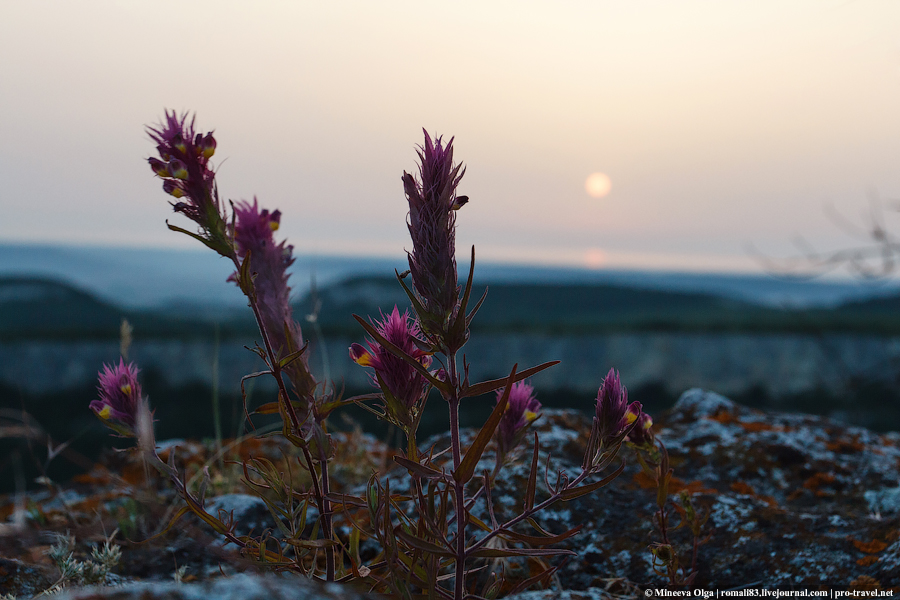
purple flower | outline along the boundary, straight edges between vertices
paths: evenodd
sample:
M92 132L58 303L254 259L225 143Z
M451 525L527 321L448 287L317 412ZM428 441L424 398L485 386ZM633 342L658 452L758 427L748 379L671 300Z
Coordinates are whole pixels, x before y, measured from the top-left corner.
M513 384L509 394L508 403L495 433L498 446L498 453L503 457L514 449L520 442L529 426L540 416L541 404L535 397L533 387L522 381ZM501 388L497 393L497 402L499 403L506 388Z
M251 203L244 201L234 204L235 222L233 232L235 251L240 262L249 260L249 272L253 274L253 287L260 313L261 321L277 359L281 359L302 348L304 343L300 326L293 318L290 303L290 290L287 270L294 261L292 254L293 247L282 241L276 244L273 233L279 228L281 215L280 211L260 210L256 199ZM283 367L296 391L302 398L311 398L317 384L309 371L306 353ZM228 277L232 281L238 281L239 272Z
M102 371L98 373L98 384L99 399L91 402L89 407L106 425L125 436L135 437L139 413L142 402L140 385L137 380L138 368L132 363L125 364L124 359L120 358L119 365L104 365Z
M597 394L594 425L601 450L609 449L618 445L633 428L642 411L642 405L636 401L628 405L627 394L627 389L621 384L619 374L611 368Z
M426 311L424 326L426 330L435 333L441 331L446 320L456 309L459 292L455 256L455 211L468 201L468 197L456 195L456 188L465 171L461 164L453 164L453 138L444 146L440 137L433 141L426 131L424 145L419 147L419 178L404 172L402 179L409 206L408 228L413 242L413 251L407 254L414 287Z
M653 422L651 417L646 413L641 413L636 422L636 424L626 436L627 441L638 446L650 446L653 442L653 435L651 429Z
M148 159L151 168L156 175L164 179L163 186L164 191L180 201L173 204L174 211L182 213L200 226L200 237L222 255L232 256L215 182L215 173L208 164L215 151L216 143L211 133L195 133L193 116L189 122L187 112L179 116L174 112L165 111L165 120L157 126L147 128L149 135L157 144L159 158L153 157Z
M426 382L424 376L402 359L394 355L374 340L367 340L368 349L357 343L352 344L349 351L351 359L361 366L373 368L372 383L380 388L385 396L386 407L393 417L402 423L408 424L411 411L422 397ZM411 319L408 310L401 315L396 305L388 316L382 315L382 321L372 322L379 334L427 367L431 364L431 355L419 347L416 342L420 341L421 333L419 326L415 319Z

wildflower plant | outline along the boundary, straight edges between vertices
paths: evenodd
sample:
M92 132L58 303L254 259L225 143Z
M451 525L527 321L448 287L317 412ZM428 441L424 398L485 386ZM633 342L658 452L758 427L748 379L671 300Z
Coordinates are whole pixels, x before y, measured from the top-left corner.
M292 318L287 270L293 262L292 246L275 239L282 213L261 208L257 200L221 203L211 160L218 147L212 133L196 132L193 118L168 111L161 125L147 129L159 152L148 163L173 201L173 209L196 223L194 232L169 224L169 228L193 237L232 262L235 270L229 279L239 286L256 318L262 343L254 348L267 367L242 379L271 376L277 385L278 397L255 411L281 415L283 435L299 449L298 465L309 473L309 485L301 486L292 471L283 472L265 457L247 457L242 464L245 485L265 501L278 529L255 537L236 534L232 514L212 514L204 507L209 474L195 488L178 469L174 449L165 462L157 455L151 414L137 379L138 369L123 359L100 372L99 399L90 404L99 419L123 436L135 437L146 461L171 480L185 504L165 529L192 512L246 555L276 570L288 570L329 581L362 579L374 590L405 598L492 598L547 581L558 567L544 561L573 551L553 547L578 533L582 526L556 533L544 530L533 518L549 506L584 496L610 483L624 470L624 460L615 465L622 445L633 446L643 467L659 474L663 544L667 544L665 497L670 471L664 449L652 436L649 419L638 402L629 402L617 372L610 370L598 392L594 420L579 472L552 471L548 457L541 476L538 433L525 445L531 427L540 417L541 405L527 379L558 363L553 361L519 371L515 364L506 378L471 383L466 355L458 356L470 337L470 326L487 293L473 302L474 246L465 283L459 284L455 253L457 212L469 199L456 191L466 169L453 160L453 141L425 134L424 144L418 148L418 174L402 173L412 248L407 254L409 271L395 273L411 304L403 313L399 307L375 320L353 315L369 337L349 348L350 359L369 370L376 393L344 399L312 376L300 324ZM406 448L392 458L408 475L402 490L389 478L373 474L360 496L334 492L328 464L334 453L326 419L335 409L355 402L398 427L406 437ZM492 497L495 479L523 445L531 449L527 479L516 514L499 519ZM416 434L427 401L439 395L449 414L449 448L420 448ZM494 393L494 410L465 447L459 421L461 405ZM507 581L503 567L486 574L483 567L521 556L544 566L522 581ZM362 539L377 541L380 552L364 564L359 550ZM493 472L481 465L489 445L496 451ZM682 502L684 521L694 523L689 504Z

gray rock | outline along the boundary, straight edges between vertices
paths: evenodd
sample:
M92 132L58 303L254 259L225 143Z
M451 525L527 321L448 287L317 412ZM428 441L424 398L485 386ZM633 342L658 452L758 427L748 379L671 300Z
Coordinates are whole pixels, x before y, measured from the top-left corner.
M294 600L301 598L308 600L375 600L381 596L356 592L349 586L334 584L321 584L299 576L264 574L239 574L229 577L192 584L169 582L140 582L112 588L93 587L67 591L53 597L60 600L206 600L213 598L220 600Z

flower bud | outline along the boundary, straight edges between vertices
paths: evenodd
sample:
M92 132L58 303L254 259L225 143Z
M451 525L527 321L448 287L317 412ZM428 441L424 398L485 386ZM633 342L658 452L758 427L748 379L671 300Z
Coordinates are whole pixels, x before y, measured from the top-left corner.
M165 180L163 186L163 190L176 198L180 198L185 196L184 190L180 186L177 182L170 180Z
M183 154L186 152L186 145L183 137L181 133L176 133L171 140L171 144L173 148L174 148Z
M366 367L372 366L373 357L369 351L364 348L360 343L352 343L349 350L350 359L352 360L361 366Z
M406 362L373 340L367 340L368 349L356 342L351 345L349 351L351 359L361 366L373 368L372 383L381 389L384 395L397 401L387 403L387 408L393 418L403 423L408 422L409 413L421 400L427 384L422 374ZM401 314L395 305L392 312L373 324L380 335L415 359L426 368L431 365L432 359L430 353L421 350L416 342L421 333L418 322L409 315L408 311Z
M211 158L215 152L217 144L211 132L205 135L198 143L198 150L203 157L207 159Z
M160 177L172 177L168 169L168 165L164 162L156 158L152 157L148 159L148 161L154 173Z
M540 417L541 403L534 397L534 388L523 381L512 384L508 398L508 402L496 431L496 437L499 453L504 456L515 448L521 441L530 425ZM504 387L497 391L497 402L499 403L504 393Z
M641 404L637 402L628 403L627 389L622 385L618 374L614 369L610 369L600 389L596 400L595 413L600 429L600 439L608 446L618 443L633 427L633 425L641 413Z
M653 423L652 418L646 413L641 413L637 419L637 423L626 436L627 441L638 446L650 446L653 441L653 435L651 431Z
M273 232L279 229L280 225L281 211L276 209L269 216L269 226Z
M177 159L172 159L168 164L168 170L172 177L177 179L184 180L188 178L188 171L185 164L181 160Z
M142 405L141 388L137 380L138 369L133 363L125 364L124 359L120 359L120 363L116 365L105 365L98 375L99 383L98 387L99 399L90 403L91 410L108 426L123 435L131 437L135 436L138 417L138 413Z

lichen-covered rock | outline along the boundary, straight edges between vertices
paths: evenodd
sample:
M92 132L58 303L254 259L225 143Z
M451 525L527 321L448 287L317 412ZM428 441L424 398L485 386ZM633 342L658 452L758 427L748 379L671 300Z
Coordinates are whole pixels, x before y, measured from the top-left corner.
M169 582L138 582L112 588L86 588L70 591L53 597L59 600L206 600L212 598L219 600L293 600L300 598L311 600L374 600L381 597L356 591L350 586L335 584L319 584L302 577L290 576L240 574L227 578L223 578L192 584Z
M20 598L35 596L49 587L52 583L50 570L42 565L28 564L18 560L0 558L0 597L8 594Z
M710 515L702 536L710 536L700 547L695 587L727 589L745 586L796 589L900 586L900 433L879 434L815 416L758 411L737 404L720 395L696 389L686 392L668 413L657 416L653 432L666 444L675 473L670 486L672 496L686 490L701 513ZM536 517L540 527L557 534L579 525L583 531L561 544L577 553L557 571L558 590L525 592L521 600L564 598L586 600L613 594L620 598L640 596L645 587L663 588L667 581L654 571L648 545L661 540L652 520L657 505L654 482L641 472L630 448L622 448L628 466L618 479L594 493L552 506ZM27 511L16 511L12 498L0 503L0 514L8 520L26 516L20 534L0 537L0 555L15 557L16 572L35 575L29 585L40 592L58 576L48 572L41 527L71 532L84 545L101 541L97 529L147 521L133 497L144 487L143 469L139 469L131 489L115 477L98 472L83 480L79 488L30 495ZM252 568L238 559L232 547L224 548L188 517L167 536L148 544L124 544L120 571L124 579L171 580L176 569L186 567L192 583L155 585L152 589L176 590L167 598L219 597L211 586L242 582L242 597L284 597L266 587L291 590L292 597L302 596L304 580L296 577L269 578L240 572ZM590 429L590 417L574 411L547 410L533 428L540 434L541 451L538 500L545 496L544 467L550 454L550 480L559 470L576 477ZM362 484L375 465L391 464L388 450L365 436L336 436L339 452L335 483L350 493ZM529 452L523 448L519 457L499 473L492 495L497 518L502 521L518 514L528 476ZM224 509L255 531L271 527L268 511L259 499L221 490L206 500L208 509ZM685 527L670 532L673 545L683 559L689 559L693 537ZM408 489L410 475L396 464L388 474L393 492ZM267 439L248 448L255 456L281 456L281 448ZM142 588L122 587L70 598L131 598L114 594ZM519 559L504 564L510 573L526 575L537 568ZM178 463L203 464L209 459L182 448ZM490 444L476 472L494 469L494 456ZM362 540L364 562L378 553L373 540ZM427 440L422 446L447 447L447 436ZM489 519L480 500L472 510L485 522ZM155 530L151 528L125 537L144 540ZM476 433L462 431L463 446L470 445ZM355 596L327 596L337 592L316 588L322 598ZM0 587L0 594L16 589ZM672 513L673 527L680 518Z
M864 575L885 589L900 585L900 512L898 508L900 476L900 433L880 434L813 416L764 412L743 407L719 395L694 389L685 393L671 411L657 420L656 431L668 448L675 473L670 492L690 491L695 505L710 513L707 530L712 536L700 548L696 586L723 589L751 585L788 588L847 587ZM645 586L664 586L665 580L653 571L647 545L660 539L649 519L655 511L655 491L649 478L641 476L632 456L626 451L629 466L617 480L594 494L550 507L537 521L555 533L582 524L583 531L568 544L579 554L558 573L564 589L586 589L614 578L625 578ZM576 473L588 426L587 416L547 411L539 429L543 448L554 453L554 465ZM523 469L513 468L497 482L500 511L513 510L522 490ZM682 556L689 556L692 537L685 529L673 532L673 541ZM572 429L572 419L580 420L575 438L559 429Z

